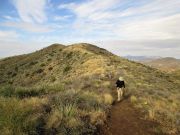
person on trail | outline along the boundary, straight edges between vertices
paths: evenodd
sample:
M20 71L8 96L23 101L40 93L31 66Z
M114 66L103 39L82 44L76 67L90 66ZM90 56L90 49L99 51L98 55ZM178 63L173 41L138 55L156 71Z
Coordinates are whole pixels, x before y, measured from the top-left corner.
M125 83L123 79L123 77L118 77L120 78L116 81L117 93L118 97L118 101L120 101L123 95L123 88L125 88Z

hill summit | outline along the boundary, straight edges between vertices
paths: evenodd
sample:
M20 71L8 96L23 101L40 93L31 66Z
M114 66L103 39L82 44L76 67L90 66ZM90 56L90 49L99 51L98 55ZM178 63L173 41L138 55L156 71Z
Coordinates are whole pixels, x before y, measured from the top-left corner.
M7 58L1 60L1 70L6 71L1 73L2 77L0 83L9 83L15 85L20 85L24 86L29 85L33 85L37 83L52 83L52 79L57 82L64 80L68 78L75 78L78 76L80 77L88 75L88 74L105 73L105 64L109 63L106 62L109 56L114 56L110 52L92 45L83 43L85 44L76 44L68 46L61 45L57 44L54 44L48 47L30 54ZM20 78L24 78L23 80ZM11 78L11 80L8 79Z
M66 46L59 44L54 44L41 50L28 54L12 57L10 57L0 60L0 87L0 105L3 109L3 112L0 112L0 120L5 118L5 121L0 122L0 128L4 133L8 132L13 132L16 134L20 134L24 133L29 134L32 132L46 134L60 133L65 134L80 134L87 133L92 134L99 125L103 124L106 118L106 112L116 98L116 93L115 82L121 75L125 79L126 85L126 94L131 96L132 101L137 108L141 109L144 113L144 118L154 120L161 124L161 130L157 130L157 132L166 133L178 133L178 114L180 106L179 100L180 96L178 89L180 83L174 76L170 76L155 69L117 56L106 50L90 44L83 43ZM8 119L9 117L13 118L22 119L18 123L12 119ZM11 107L16 103L16 108ZM3 122L10 124L5 126ZM17 128L13 128L13 124L17 126ZM32 124L27 126L27 122ZM19 114L24 114L23 117Z

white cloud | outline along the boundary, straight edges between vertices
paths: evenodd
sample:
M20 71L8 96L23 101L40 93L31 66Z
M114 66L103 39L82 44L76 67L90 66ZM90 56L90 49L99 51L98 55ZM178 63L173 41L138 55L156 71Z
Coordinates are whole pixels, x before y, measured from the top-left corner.
M8 15L4 15L3 17L8 20L13 20L14 18Z
M99 33L99 38L102 39L105 32L108 36L110 32L113 36L110 38L123 39L153 39L165 39L180 38L180 33L178 29L179 25L178 25L180 20L179 16L180 8L179 10L180 4L180 0L165 0L167 1L162 0L142 1L136 1L114 0L104 0L100 2L99 0L88 0L81 3L75 3L63 4L59 5L59 9L67 9L75 14L76 18L72 26L84 35L84 33L95 33L93 34Z
M12 30L6 31L0 30L0 49L0 54L2 57L3 49L8 43L9 48L4 51L8 54L15 54L14 52L10 53L8 49L13 51L13 49L19 48L17 52L21 53L21 50L25 50L27 43L19 43L23 46L17 46L19 42L6 43L2 41L17 40L23 40L28 36L28 47L35 51L36 47L31 45L38 45L43 42L62 42L66 43L81 42L88 42L92 43L95 41L119 40L116 42L110 42L104 43L100 42L96 43L101 47L104 47L116 54L121 55L151 55L170 56L179 57L180 47L179 48L180 41L176 39L180 39L180 31L179 27L180 21L180 0L151 0L147 1L141 0L101 0L103 1L95 0L86 0L79 2L76 1L72 3L58 5L58 12L54 7L53 0L13 0L19 16L19 21L7 15L3 16L5 21L0 24L1 27L7 26L6 27L14 29L18 31L18 33ZM35 33L29 33L21 39L19 34L25 33L19 30L33 32ZM52 20L48 21L47 20L45 9L48 9L50 15ZM72 20L72 22L65 23L65 20ZM56 21L56 23L50 23L50 21ZM54 16L56 12L57 16ZM52 31L52 34L48 33Z
M116 33L124 39L132 40L135 39L143 40L148 39L146 40L153 39L179 39L180 37L180 29L178 29L180 22L180 14L178 14L173 16L167 17L162 17L158 19L151 19L151 18L143 20L136 21L130 22L123 24L119 25L114 31Z
M65 15L63 16L54 16L54 20L57 21L61 21L69 19L69 18L73 16L69 15Z
M25 31L31 32L42 33L46 32L50 32L54 30L53 28L47 25L38 24L34 24L25 22L7 22L0 24L2 26L11 27L21 29Z
M79 18L84 18L88 19L88 18L93 20L100 18L98 19L109 17L107 16L111 16L113 15L108 13L110 12L107 12L114 8L116 8L117 5L115 4L118 4L120 0L104 0L100 2L99 0L90 0L92 1L87 1L83 3L75 4L77 3L62 4L57 7L60 9L68 9L74 12L75 15Z
M7 41L17 40L19 36L17 33L18 32L12 31L4 31L0 30L0 40Z
M171 40L167 39L169 40L140 40L142 41L136 40L130 40L132 41L124 40L120 40L95 42L93 43L112 52L117 55L122 56L132 55L135 56L153 56L170 57L180 58L179 53L180 52L180 48L179 43L180 45L180 40Z
M177 12L178 10L179 12L180 1L178 0L165 0L167 1L161 0L153 0L143 4L141 6L137 6L133 7L133 6L125 10L120 14L123 16L134 16L143 15L150 16L148 15L152 16L153 14L153 17L157 17L165 15L166 17L166 15L170 15Z
M20 17L24 22L33 23L33 22L42 23L46 21L47 19L45 11L47 0L13 0L13 3L16 8L18 13Z
M1 41L0 39L0 58L8 57L11 56L16 55L25 54L41 49L44 47L49 45L48 43L42 42L28 42L12 41L3 41L5 40Z

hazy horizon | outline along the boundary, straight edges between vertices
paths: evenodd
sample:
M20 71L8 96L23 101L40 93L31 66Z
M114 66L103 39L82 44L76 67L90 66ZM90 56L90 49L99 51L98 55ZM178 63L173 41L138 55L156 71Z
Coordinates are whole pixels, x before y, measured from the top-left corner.
M128 56L132 56L136 57L140 56L141 58L141 56L146 57L157 57L161 58L172 57L178 59L180 59L180 57L173 56L166 54L168 55L157 55L159 54L155 55L147 55L145 51L143 52L145 53L127 53L126 54L125 49L128 49L126 48L121 48L121 46L118 50L116 47L112 47L112 44L110 47L109 44L107 44L112 42L113 46L115 46L118 44L113 42L118 42L116 41L108 41L104 43L102 42L89 42L91 44L96 45L99 47L106 49L114 54L118 55L119 56L125 57ZM30 48L26 47L22 48L24 47L19 46L19 48L17 45L17 50L13 50L8 53L5 53L3 54L0 49L1 54L0 59L6 58L7 57L11 57L20 55L32 53L36 51L40 50L53 44L56 44L56 41L55 43L43 44L41 44L38 46L31 48L31 47L33 46L29 46ZM57 44L62 44L66 46L74 44L77 44L75 43L68 43L70 44L64 43L59 43ZM11 49L6 46L8 48L5 50L9 51ZM76 42L79 43L85 43L85 42ZM147 50L150 51L151 51L151 49ZM125 42L127 41L123 41L121 42ZM121 52L125 52L125 53L121 53ZM87 41L86 44L87 43L88 43ZM140 43L139 45L141 45Z
M180 53L180 29L178 29L180 22L180 0L140 0L136 1L130 0L105 0L100 2L97 0L79 0L75 1L71 0L25 0L1 0L0 9L0 58L16 55L24 54L32 52L54 43L70 44L84 42L91 43L104 48L119 56L125 56L129 55L136 56L150 56L171 57L180 58L179 51Z

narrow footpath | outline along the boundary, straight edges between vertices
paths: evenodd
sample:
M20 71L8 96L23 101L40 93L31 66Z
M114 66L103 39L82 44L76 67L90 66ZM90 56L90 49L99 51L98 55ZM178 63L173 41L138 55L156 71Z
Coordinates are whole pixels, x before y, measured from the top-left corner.
M143 119L143 115L139 110L135 109L129 99L128 97L128 99L124 99L123 101L116 103L112 106L109 118L105 127L103 127L103 130L101 134L106 135L159 135L153 131L157 130L156 129L158 125L158 124L152 121L148 121Z

